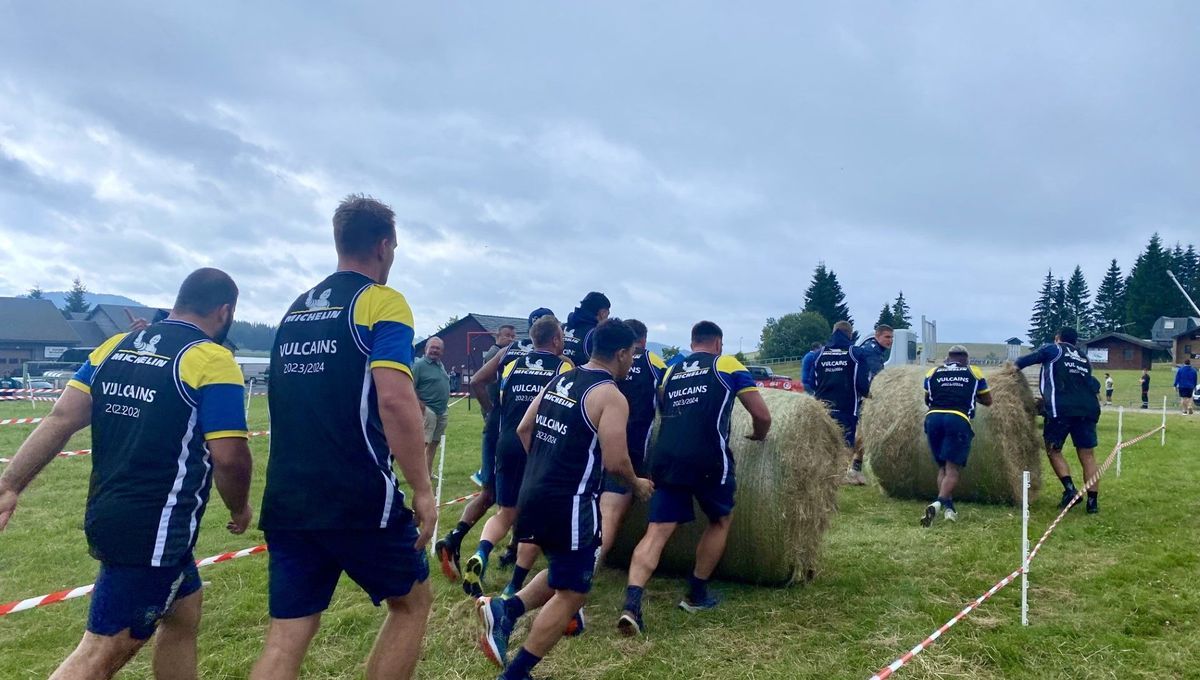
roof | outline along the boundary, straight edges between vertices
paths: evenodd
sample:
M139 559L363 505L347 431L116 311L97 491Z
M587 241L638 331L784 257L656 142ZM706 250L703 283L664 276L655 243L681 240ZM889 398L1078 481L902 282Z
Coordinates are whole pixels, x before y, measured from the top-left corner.
M77 334L80 347L97 347L102 344L111 336L105 335L96 322L85 320L71 320L67 322L70 328Z
M1005 344L1010 345L1024 345L1023 341L1017 337L1010 337L1009 339L1005 340Z
M467 315L474 318L487 332L495 333L499 331L500 326L505 325L512 325L515 329L518 339L527 335L529 331L529 326L527 318L490 315L471 313Z
M141 306L132 306L109 304L100 304L93 308L87 318L96 324L101 332L107 338L128 329L133 320L140 318L153 322L156 313L170 311Z
M1164 316L1157 319L1153 325L1151 334L1154 341L1167 343L1174 338L1200 326L1200 317L1166 317ZM1167 328L1167 322L1173 322L1171 328Z
M38 299L0 297L0 342L34 342L72 346L79 344L79 338L57 307L50 300Z
M1085 347L1096 343L1102 340L1111 338L1123 341L1151 351L1157 351L1161 349L1159 345L1149 340L1140 339L1127 334L1116 332L1108 332L1096 337L1092 338L1081 344Z

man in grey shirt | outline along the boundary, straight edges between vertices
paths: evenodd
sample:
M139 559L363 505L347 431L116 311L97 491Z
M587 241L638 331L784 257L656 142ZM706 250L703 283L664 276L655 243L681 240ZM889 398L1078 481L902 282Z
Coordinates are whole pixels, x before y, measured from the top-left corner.
M431 476L433 471L434 458L440 439L444 435L448 421L448 407L450 391L450 379L441 360L444 349L443 340L435 336L426 340L424 356L414 361L412 368L414 386L424 414L424 430L426 454Z

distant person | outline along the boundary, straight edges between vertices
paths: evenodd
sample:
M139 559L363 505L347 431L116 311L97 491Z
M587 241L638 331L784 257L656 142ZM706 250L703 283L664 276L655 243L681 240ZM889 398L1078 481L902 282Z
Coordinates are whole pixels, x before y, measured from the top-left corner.
M868 380L872 381L884 368L885 362L894 341L894 330L890 325L880 324L875 327L874 335L863 342L860 346L863 363L866 367L868 374ZM846 482L855 485L864 485L868 482L862 471L864 455L862 440L856 433L853 456L851 466L846 472L845 478Z
M1180 397L1181 411L1184 414L1189 415L1193 414L1193 404L1192 395L1197 386L1197 371L1191 364L1191 359L1185 359L1185 363L1177 369L1174 382L1174 386L1178 391Z
M1078 339L1077 330L1065 326L1058 332L1053 343L1045 345L1034 352L1018 358L1015 365L1018 370L1041 363L1040 389L1044 402L1045 413L1043 435L1050 462L1064 489L1059 505L1060 509L1068 507L1078 493L1071 476L1069 466L1061 453L1068 435L1076 448L1085 480L1095 480L1093 488L1087 490L1087 513L1092 514L1098 512L1098 469L1093 452L1098 442L1097 425L1100 415L1098 395L1100 387L1092 374L1089 360L1075 345Z
M459 383L459 374L456 368L451 367L449 370L448 376L451 390L457 390Z
M587 362L590 355L590 335L598 324L609 317L611 304L609 300L604 294L594 291L588 293L568 316L565 324L563 324L564 338L563 356L571 361L574 365L579 366Z
M364 590L374 605L386 604L387 613L366 664L367 678L409 678L420 658L432 597L425 546L432 534L436 511L424 449L422 413L413 384L413 316L404 295L386 285L398 245L394 214L389 207L369 197L353 195L340 202L332 218L338 269L296 298L282 319L272 349L268 399L272 428L260 526L269 545L268 606L271 619L263 651L250 676L255 680L295 679L343 573ZM412 492L412 511L392 469L395 462Z
M951 347L944 365L928 371L924 381L925 399L928 409L924 423L924 428L934 460L938 467L938 495L935 501L927 506L920 522L925 527L931 526L939 510L944 511L945 520L954 521L958 518L952 496L962 470L966 466L973 438L972 420L976 402L988 406L992 404L992 396L981 369L969 365L969 356L965 347L957 345Z
M815 342L810 347L810 349L804 356L802 360L801 375L801 380L804 390L811 395L815 392L814 371L815 361L823 346L820 342Z
M731 417L735 399L747 409L752 421L751 441L765 440L772 422L770 412L749 371L735 357L723 354L723 333L718 325L710 321L701 321L692 326L690 355L684 363L669 368L663 379L660 429L651 461L651 476L655 486L648 513L649 526L632 554L625 600L617 629L626 637L643 633L642 601L646 585L659 564L663 550L679 524L694 521L694 503L699 505L708 522L696 547L696 560L688 581L688 590L678 607L691 613L709 610L719 605L719 597L708 590L708 582L723 554L732 520L736 484L735 463L729 438Z
M202 585L192 554L213 481L232 518L226 528L235 535L245 532L253 516L248 500L253 465L247 441L242 374L230 352L221 345L231 325L239 291L230 276L216 269L196 270L184 280L169 316L137 331L115 335L91 353L45 419L24 442L0 478L0 531L11 518L20 494L76 432L90 425L93 452L83 527L90 553L100 564L83 639L55 673L54 678L110 678L127 663L157 630L153 667L157 678L196 678L197 634L201 617Z
M1143 370L1143 373L1140 379L1142 409L1148 409L1149 398L1150 376L1149 370Z
M1112 398L1114 390L1114 383L1113 379L1109 373L1105 373L1105 390L1106 406L1112 406Z
M432 476L435 456L440 440L445 434L448 422L448 408L450 393L450 379L441 360L445 345L441 338L434 336L426 340L424 356L414 360L412 368L412 379L423 418L424 430L425 453L430 472Z
M834 324L832 335L814 361L814 385L813 396L825 402L834 420L841 426L846 446L853 449L856 438L860 401L869 394L870 379L860 348L853 346L853 327L848 321L842 320Z

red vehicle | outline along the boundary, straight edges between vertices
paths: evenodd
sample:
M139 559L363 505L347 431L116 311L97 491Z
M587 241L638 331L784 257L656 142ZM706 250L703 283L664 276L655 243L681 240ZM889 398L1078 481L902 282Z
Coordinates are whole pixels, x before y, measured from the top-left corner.
M768 366L755 365L751 365L747 367L759 387L778 389L782 389L788 391L803 392L803 385L798 381L794 381L791 377L775 374Z

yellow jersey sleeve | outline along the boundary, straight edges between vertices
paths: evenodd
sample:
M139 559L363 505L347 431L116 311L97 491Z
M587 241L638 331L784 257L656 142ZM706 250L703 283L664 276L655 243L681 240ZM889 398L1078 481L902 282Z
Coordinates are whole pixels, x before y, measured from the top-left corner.
M188 349L179 359L179 374L185 390L192 401L197 404L199 426L206 440L233 437L246 438L248 429L246 421L244 380L242 372L230 351L214 342L203 342Z
M370 348L370 368L389 368L398 370L412 377L412 365L414 358L414 322L411 309L403 295L388 286L372 285L360 295L354 306L353 314L355 329L365 345Z
M722 355L717 358L715 365L718 372L724 375L723 379L731 388L735 394L758 390L756 381L745 366L735 357L731 355Z
M92 381L96 368L108 358L128 333L120 333L111 337L90 353L87 359L70 380L67 385L90 395Z

